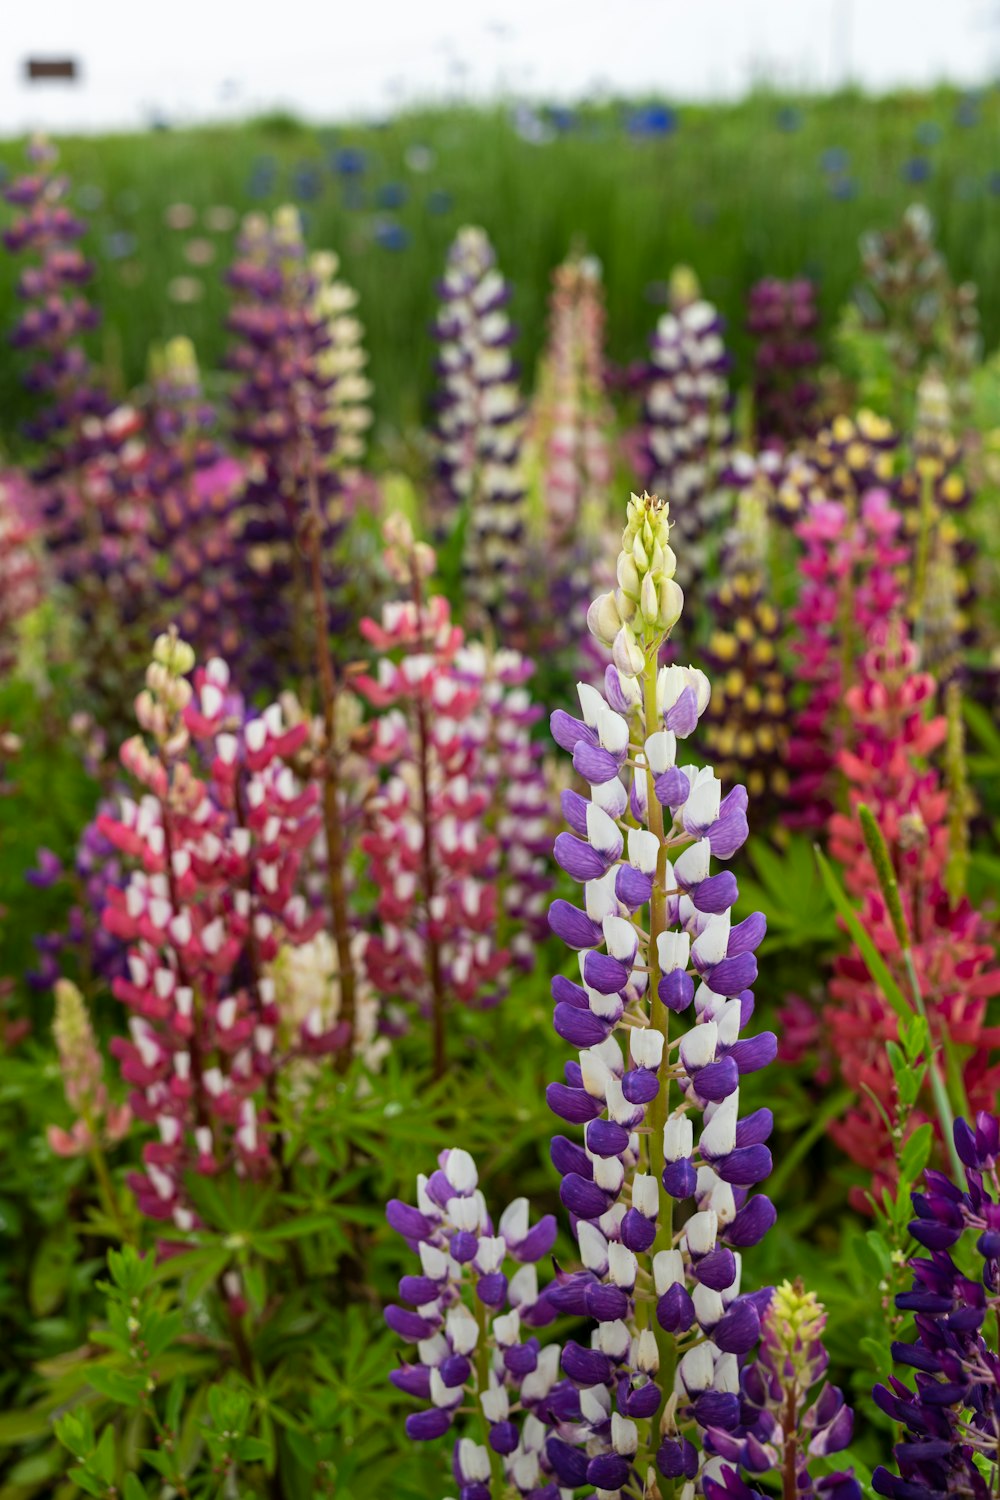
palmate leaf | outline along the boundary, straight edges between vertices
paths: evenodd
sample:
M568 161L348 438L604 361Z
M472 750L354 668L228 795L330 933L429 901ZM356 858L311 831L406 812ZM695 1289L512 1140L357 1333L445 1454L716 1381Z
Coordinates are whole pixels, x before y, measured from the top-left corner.
M829 943L836 938L836 922L829 895L817 872L809 840L793 835L779 854L764 837L750 839L746 852L757 879L740 876L739 914L745 915L754 910L764 911L769 929L760 950L765 953Z

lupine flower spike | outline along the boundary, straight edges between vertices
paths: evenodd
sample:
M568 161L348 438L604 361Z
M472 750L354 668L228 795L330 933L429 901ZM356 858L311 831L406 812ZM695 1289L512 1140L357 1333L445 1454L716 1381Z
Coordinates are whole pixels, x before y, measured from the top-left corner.
M731 400L727 379L730 361L723 338L723 322L716 308L702 297L696 275L686 267L679 267L671 278L670 310L661 317L652 338L644 412L645 438L651 487L671 496L675 524L684 543L678 558L679 579L686 589L701 575L707 555L706 540L726 500L718 485L732 439Z
M747 327L756 340L753 387L756 431L759 444L789 444L814 435L819 388L816 379L820 350L816 337L818 318L814 284L806 278L785 281L769 277L757 282L749 292Z
M954 1124L955 1147L965 1170L965 1185L930 1169L925 1175L925 1190L911 1194L915 1220L909 1225L911 1235L928 1254L912 1259L913 1287L895 1298L901 1312L914 1315L915 1338L892 1345L894 1360L912 1373L912 1386L896 1376L873 1390L876 1402L904 1431L894 1450L898 1476L880 1464L873 1473L874 1492L900 1500L937 1500L937 1496L969 1496L982 1500L996 1493L1000 1475L1000 1362L994 1337L1000 1300L1000 1120L981 1112L972 1125L961 1119Z
M822 1340L827 1315L814 1293L806 1292L800 1280L794 1286L786 1281L775 1289L762 1313L760 1347L754 1361L743 1368L741 1380L745 1434L737 1437L722 1431L710 1434L711 1446L728 1461L741 1466L752 1477L772 1471L781 1478L783 1500L861 1500L862 1491L852 1472L826 1474L814 1480L809 1471L811 1460L842 1451L851 1443L854 1415L839 1389L823 1382L829 1359ZM707 1500L746 1500L771 1493L740 1478L736 1468L727 1468L719 1479L709 1477L704 1484Z
M324 913L311 910L298 886L303 854L321 829L315 784L300 785L288 764L306 740L306 725L286 726L279 706L248 716L222 661L215 658L188 680L195 656L173 633L159 639L135 712L149 742L138 735L122 747L122 763L144 790L139 800L123 799L118 816L100 819L102 831L136 866L123 890L112 890L103 918L109 930L128 945L128 972L113 982L114 994L130 1011L129 1035L111 1043L132 1092L133 1113L158 1133L143 1149L144 1170L130 1181L143 1214L188 1230L196 1221L184 1190L184 1173L233 1169L240 1175L266 1175L274 1162L267 1124L279 1064L274 1035L279 1018L273 978L267 972L283 945L308 942L323 924ZM318 1055L344 1048L351 1029L340 1020L325 1032L321 1016L310 1013L290 1046L293 1052Z
M439 520L451 528L461 508L466 515L465 568L467 589L473 601L492 618L511 620L517 612L510 596L523 553L526 493L522 470L523 406L510 349L514 334L506 310L511 290L496 265L496 255L484 230L470 226L460 230L451 248L441 288L441 307L433 330L438 341L436 419Z
M556 711L551 728L590 793L565 792L562 807L572 830L556 839L556 859L584 889L581 907L559 899L551 905L550 927L579 957L579 983L559 975L553 982L555 1028L579 1053L547 1094L553 1112L584 1133L583 1143L558 1135L551 1147L584 1269L561 1273L549 1296L557 1310L597 1320L590 1346L570 1339L563 1352L563 1368L580 1394L576 1445L554 1436L546 1446L562 1487L593 1486L600 1493L648 1493L654 1474L688 1483L722 1471L722 1461L698 1433L741 1430L740 1362L757 1340L766 1294L741 1294L741 1252L761 1240L776 1218L768 1197L750 1192L770 1171L768 1108L740 1117L740 1078L775 1057L774 1034L740 1037L754 1011L755 950L765 932L763 915L730 921L738 886L729 871L712 872L712 859L729 860L747 838L747 793L739 785L725 795L712 769L677 763L681 744L696 728L711 696L708 678L694 667L659 667L660 648L682 609L665 501L646 494L631 497L618 565L619 588L591 605L590 628L614 651L603 691L580 685L581 718Z
M62 980L55 985L55 1014L53 1027L67 1102L76 1117L69 1130L52 1124L48 1128L48 1139L52 1150L63 1157L91 1153L95 1148L120 1141L128 1132L132 1116L128 1105L114 1103L109 1099L103 1077L103 1063L84 999L77 987L68 981Z
M559 1372L559 1345L541 1345L534 1331L553 1321L555 1315L545 1292L539 1292L536 1263L548 1255L556 1237L556 1222L550 1214L531 1227L527 1198L514 1199L493 1226L472 1157L462 1149L443 1150L437 1171L417 1178L417 1206L393 1200L387 1206L387 1220L420 1258L420 1273L402 1276L398 1294L409 1307L391 1305L385 1319L395 1334L416 1347L417 1361L402 1364L389 1375L398 1389L428 1405L406 1418L406 1435L415 1440L435 1439L454 1429L462 1409L471 1416L474 1436L456 1436L452 1470L460 1500L500 1500L507 1495L555 1497L552 1467L545 1445L546 1435L564 1424L570 1433L576 1391Z

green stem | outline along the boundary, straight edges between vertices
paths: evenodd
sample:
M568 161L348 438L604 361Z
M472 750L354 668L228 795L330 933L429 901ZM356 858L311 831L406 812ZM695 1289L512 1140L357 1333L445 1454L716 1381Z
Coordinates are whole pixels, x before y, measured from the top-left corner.
M667 847L664 835L663 810L656 796L654 775L647 763L647 819L650 831L659 839L657 870L650 902L650 918L647 960L649 968L650 1022L664 1037L664 1046L660 1069L660 1088L649 1109L649 1148L650 1166L660 1188L664 1168L663 1133L670 1110L669 1013L658 994L660 975L657 938L666 929ZM657 691L659 644L658 638L647 655L643 676L643 711L646 735L653 733L658 722ZM654 1316L653 1324L659 1357L658 1381L662 1395L673 1391L677 1357L676 1339L659 1326ZM651 1254L673 1247L673 1200L660 1189L657 1232ZM658 1424L654 1415L649 1434L650 1459L654 1462L658 1435ZM674 1481L664 1481L660 1488L664 1500L672 1500L675 1490Z
M488 1308L476 1297L475 1314L479 1330L475 1358L478 1402L483 1431L483 1442L489 1456L491 1475L491 1494L496 1497L504 1495L505 1479L501 1457L490 1444L490 1424L482 1407L481 1395L489 1390L490 1358Z
M964 1168L954 1143L954 1115L937 1056L934 1055L934 1040L930 1028L927 1010L910 948L905 947L902 954L916 1009L927 1025L930 1052L929 1063L929 1076L932 1095L945 1142L958 1183L964 1182ZM969 1108L957 1063L952 1051L950 1039L946 1038L942 1048L954 1088L957 1072L960 1104L968 1118Z
M134 1238L127 1225L122 1207L102 1149L90 1121L85 1121L91 1131L95 1143L88 1154L94 1173L102 1206L114 1223L122 1243L134 1243Z

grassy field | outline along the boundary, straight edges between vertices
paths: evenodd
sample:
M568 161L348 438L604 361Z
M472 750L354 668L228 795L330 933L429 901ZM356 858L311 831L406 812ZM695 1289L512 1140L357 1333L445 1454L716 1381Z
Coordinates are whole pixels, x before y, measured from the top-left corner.
M856 94L798 101L760 93L738 104L643 113L628 105L586 110L558 123L539 113L544 142L527 140L508 111L459 109L402 115L384 126L316 130L283 118L224 128L67 140L61 144L77 204L92 222L89 246L98 265L97 294L105 309L104 355L123 388L141 378L150 342L183 331L195 338L206 369L218 368L225 347L223 274L232 250L232 230L205 228L205 209L222 207L239 213L297 199L307 216L310 242L339 250L347 276L360 290L383 434L421 418L429 387L434 286L449 240L460 223L481 222L494 238L504 270L514 282L521 355L529 367L539 353L549 272L577 239L602 258L607 273L610 353L621 362L642 356L665 276L676 261L690 262L729 319L737 358L746 356L740 327L745 290L759 275L807 272L819 279L826 330L857 276L857 239L866 228L888 224L916 197L929 204L955 275L979 282L987 349L1000 338L1000 283L993 272L1000 258L1000 94L993 88L974 99L948 90L875 99ZM0 361L0 430L9 444L23 405L15 359ZM0 262L0 295L9 324L14 267L6 255ZM164 216L171 203L192 206L194 225L171 229ZM0 169L18 171L24 144L0 142Z

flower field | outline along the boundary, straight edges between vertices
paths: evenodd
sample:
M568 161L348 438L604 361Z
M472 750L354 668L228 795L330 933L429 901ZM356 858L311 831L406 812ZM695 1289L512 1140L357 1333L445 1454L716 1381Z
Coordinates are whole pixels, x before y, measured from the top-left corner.
M4 353L0 363L0 1322L0 1500L37 1496L609 1500L994 1496L1000 1493L1000 722L1000 368L998 94L787 101L764 95L714 110L636 106L402 115L384 125L320 132L278 117L235 130L0 145Z

